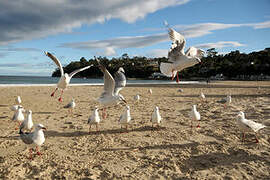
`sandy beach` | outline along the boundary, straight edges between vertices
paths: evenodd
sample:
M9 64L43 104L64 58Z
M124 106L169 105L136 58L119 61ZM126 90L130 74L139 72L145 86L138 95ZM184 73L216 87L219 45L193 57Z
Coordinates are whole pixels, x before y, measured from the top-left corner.
M212 179L270 179L270 127L263 129L259 135L260 143L255 143L253 134L248 134L246 142L241 142L241 134L236 123L236 115L240 110L246 113L246 118L270 126L270 82L221 82L208 85L183 85L135 87L126 87L121 92L127 101L131 110L132 122L127 132L121 131L118 121L120 116L125 109L123 104L107 109L108 115L107 119L102 119L99 133L93 128L89 134L87 121L95 106L100 106L96 100L103 90L103 86L72 86L65 91L62 104L57 101L58 94L53 98L49 96L55 87L0 87L0 179L31 179L35 178L44 179ZM23 108L32 110L34 123L42 123L47 129L45 133L46 141L40 149L43 155L34 155L33 160L29 160L27 146L20 140L16 124L10 120L13 114L9 108L16 103L14 98L19 95L22 99ZM201 128L195 128L191 131L189 114L191 107L195 103L201 115ZM152 128L150 118L155 106L160 107L160 113L163 119L160 128ZM63 106L70 102L73 96L77 105L74 111L71 116ZM218 101L228 94L232 94L232 103L226 108ZM203 102L198 98L201 91L205 94L207 102ZM133 97L140 93L141 99L138 103L134 102ZM152 95L148 94L149 87L154 91ZM183 88L184 92L178 92L179 88Z

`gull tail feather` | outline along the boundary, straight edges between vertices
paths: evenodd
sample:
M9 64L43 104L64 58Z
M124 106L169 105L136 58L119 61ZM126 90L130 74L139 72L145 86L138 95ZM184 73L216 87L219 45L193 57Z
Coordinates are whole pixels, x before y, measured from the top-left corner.
M172 71L173 69L173 65L170 63L161 63L160 65L160 69L161 73L169 77L172 77L173 75Z

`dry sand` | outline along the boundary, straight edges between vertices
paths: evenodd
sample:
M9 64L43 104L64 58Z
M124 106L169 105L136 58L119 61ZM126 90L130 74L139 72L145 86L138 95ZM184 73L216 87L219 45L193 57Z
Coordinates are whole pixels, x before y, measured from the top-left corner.
M108 110L108 118L102 121L100 125L100 132L96 133L95 128L88 134L87 120L97 103L96 99L104 89L100 86L71 86L64 92L64 103L59 103L56 98L49 97L54 87L0 87L0 179L31 179L35 178L48 179L173 179L270 179L270 133L269 128L265 128L259 136L260 144L254 143L253 134L247 135L247 142L241 142L241 135L237 127L235 118L238 111L241 110L245 112L247 118L270 125L270 82L225 82L202 86L184 85L174 85L170 87L151 87L153 91L152 95L147 94L150 87L126 87L122 92L130 106L132 119L132 125L126 134L121 132L118 122L120 115L124 110L124 106L119 105ZM28 149L19 138L15 123L10 120L13 114L8 108L14 104L16 95L21 95L23 108L33 110L33 123L41 123L47 127L45 144L41 147L42 156L34 155L33 160L28 160ZM189 113L192 104L197 104L197 108L202 117L201 128L191 131ZM159 106L163 120L160 128L152 129L150 119L154 106ZM77 105L72 118L63 106L70 101L73 96ZM226 109L218 101L228 93L232 93L232 104ZM133 96L137 93L141 95L141 102L134 104ZM201 91L206 95L207 102L201 102L198 97ZM177 92L180 86L185 92ZM260 89L256 88L260 84Z

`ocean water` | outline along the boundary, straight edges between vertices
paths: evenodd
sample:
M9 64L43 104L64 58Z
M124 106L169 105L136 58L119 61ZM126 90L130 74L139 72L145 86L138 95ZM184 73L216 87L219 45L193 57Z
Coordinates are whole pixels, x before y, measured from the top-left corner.
M59 79L59 77L48 77L28 76L0 76L0 85L2 86L15 85L13 86L20 85L53 85L57 83ZM76 85L84 84L93 85L98 85L103 84L103 80L102 78L98 79L90 78L91 79L83 78L72 78L70 83ZM128 84L132 83L143 84L171 84L175 83L175 81L167 80L127 80ZM200 83L197 81L181 81L180 83L186 84L191 83Z

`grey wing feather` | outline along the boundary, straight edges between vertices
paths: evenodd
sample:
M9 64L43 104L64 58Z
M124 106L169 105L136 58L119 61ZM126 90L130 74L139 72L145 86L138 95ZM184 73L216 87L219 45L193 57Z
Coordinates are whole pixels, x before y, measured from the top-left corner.
M179 55L184 55L184 50L186 42L185 38L179 33L174 30L175 29L169 28L168 32L169 34L170 39L173 41L172 45L168 53L169 61L173 62L174 60L175 62L176 57L181 56Z
M78 73L79 72L83 71L87 69L88 69L94 65L89 65L91 66L87 66L83 68L78 69L70 73L69 76L71 77Z
M25 144L32 144L33 142L33 138L32 140L33 136L33 133L25 133L20 130L20 137Z
M64 106L64 108L71 108L72 106L72 102L70 102L70 103Z
M114 75L115 83L114 94L118 94L120 91L121 90L126 86L126 77L123 72L121 72L117 71Z

